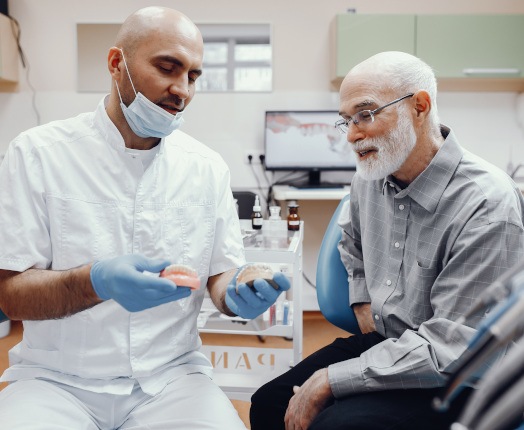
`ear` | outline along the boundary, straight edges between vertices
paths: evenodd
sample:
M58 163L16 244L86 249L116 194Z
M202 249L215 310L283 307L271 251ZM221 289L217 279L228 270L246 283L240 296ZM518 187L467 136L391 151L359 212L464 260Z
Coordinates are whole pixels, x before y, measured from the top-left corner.
M431 97L427 91L423 90L419 90L412 96L415 101L415 105L416 115L418 119L424 119L428 116L431 109L432 103Z
M111 47L108 53L108 69L113 79L118 79L122 71L120 65L122 61L122 52L120 48L116 47Z

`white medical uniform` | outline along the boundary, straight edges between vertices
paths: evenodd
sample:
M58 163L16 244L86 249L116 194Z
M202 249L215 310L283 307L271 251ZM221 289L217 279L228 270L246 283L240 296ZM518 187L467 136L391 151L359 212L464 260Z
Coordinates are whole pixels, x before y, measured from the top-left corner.
M199 390L204 390L212 373L210 362L198 350L201 344L196 324L208 277L238 267L245 262L238 220L231 191L229 169L218 154L182 132L176 131L161 141L149 167L145 169L139 156L125 151L124 140L105 112L105 100L101 100L96 111L28 130L13 141L0 168L0 244L0 268L21 272L31 268L66 270L94 261L132 253L140 253L151 258L166 258L176 263L189 265L198 271L203 286L188 298L131 314L112 299L61 320L24 321L24 339L10 351L10 367L1 377L1 381L47 380L87 394L100 393L114 399L136 393L140 396L157 396L167 388L176 392L177 381L187 381L190 375L197 375ZM215 399L220 408L179 401L171 406L171 415L179 418L196 406L205 421L206 410L223 411L224 419L213 417L215 425L170 427L165 420L164 427L147 426L135 428L201 428L232 429L244 427L227 398L218 390L209 400ZM0 422L7 426L6 397L23 384L12 384L0 393ZM24 400L18 406L19 416L25 414L30 405ZM181 383L189 391L183 394L200 396ZM20 428L9 425L10 430Z

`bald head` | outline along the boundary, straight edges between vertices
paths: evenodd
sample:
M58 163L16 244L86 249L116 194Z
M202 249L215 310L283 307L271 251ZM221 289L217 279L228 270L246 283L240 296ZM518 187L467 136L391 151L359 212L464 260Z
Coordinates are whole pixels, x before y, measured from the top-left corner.
M142 43L150 41L152 36L160 34L171 35L175 28L178 35L182 35L186 38L195 38L202 44L202 37L197 27L187 16L180 12L170 8L153 6L140 9L128 17L122 25L116 37L115 45L122 48L130 58L135 53Z
M403 93L414 92L418 90L424 90L428 92L433 100L436 98L436 79L432 69L424 62L420 59L412 55L403 52L395 51L387 51L372 56L352 68L349 72L344 80L342 85L350 85L355 78L364 78L378 86L383 86Z
M357 80L360 84L363 82L367 82L369 86L399 95L413 93L422 90L426 91L429 95L433 103L431 118L434 124L438 124L438 118L436 105L437 87L436 79L433 71L430 66L420 59L412 55L403 52L395 51L387 51L372 56L352 68L346 76L341 85L341 93L350 90Z

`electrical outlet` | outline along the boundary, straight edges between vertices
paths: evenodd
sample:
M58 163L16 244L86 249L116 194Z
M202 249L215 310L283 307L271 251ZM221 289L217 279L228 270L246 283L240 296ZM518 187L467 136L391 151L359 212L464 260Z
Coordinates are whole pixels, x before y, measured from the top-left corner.
M246 150L245 153L244 160L246 164L259 165L261 164L260 156L265 154L264 153L264 152L260 150L250 149L252 150ZM250 163L250 156L252 157Z

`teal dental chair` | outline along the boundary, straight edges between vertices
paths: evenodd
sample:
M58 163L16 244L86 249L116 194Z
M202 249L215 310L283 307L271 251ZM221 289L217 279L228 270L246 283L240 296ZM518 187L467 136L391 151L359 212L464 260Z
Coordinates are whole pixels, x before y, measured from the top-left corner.
M348 274L341 260L337 245L341 237L341 230L337 223L340 214L342 209L349 200L349 194L341 200L331 219L327 228L320 248L317 265L316 282L317 295L320 311L328 321L336 326L353 334L359 334L361 333L357 320L353 311L349 304L350 287L348 283Z

